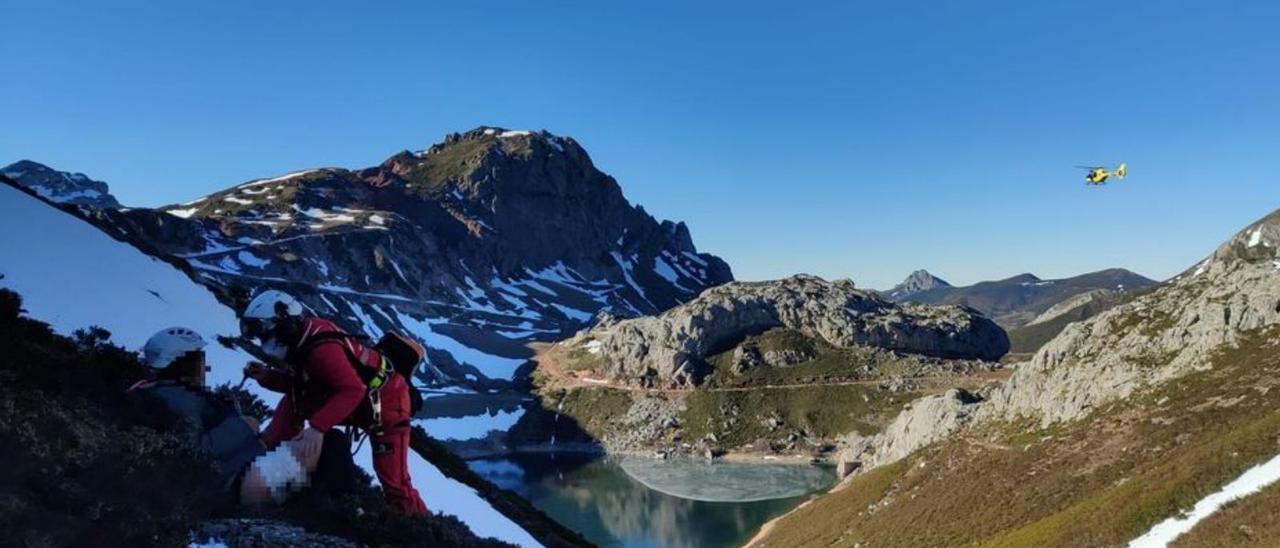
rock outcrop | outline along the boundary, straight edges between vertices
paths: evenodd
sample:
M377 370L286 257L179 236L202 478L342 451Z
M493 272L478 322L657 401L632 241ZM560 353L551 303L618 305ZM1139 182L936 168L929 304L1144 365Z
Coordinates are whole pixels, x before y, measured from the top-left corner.
M739 343L746 336L777 327L789 328L837 347L869 346L939 358L996 360L1010 348L1007 336L999 326L974 311L963 307L897 304L881 299L875 292L860 290L847 280L831 282L813 276L799 275L782 280L767 282L737 282L710 289L697 298L660 315L621 321L584 333L568 344L588 344L608 365L607 375L628 382L669 382L695 384L709 371L705 358ZM790 361L797 356L761 356L759 360Z
M0 173L31 189L44 198L57 203L105 208L120 208L120 203L109 192L108 185L101 181L94 180L82 173L76 173L57 171L36 162L28 160L21 160L0 169Z
M979 408L980 397L960 389L950 389L944 393L920 398L912 402L881 432L871 436L852 434L842 441L844 446L836 458L842 477L852 471L869 469L898 460L927 445L942 440L970 423Z

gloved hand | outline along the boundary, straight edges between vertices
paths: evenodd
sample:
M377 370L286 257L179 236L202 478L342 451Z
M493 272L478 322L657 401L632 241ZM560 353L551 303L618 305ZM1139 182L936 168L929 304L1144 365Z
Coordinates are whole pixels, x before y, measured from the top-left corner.
M263 378L265 378L270 370L266 365L256 361L249 361L244 368L244 374L246 377L254 379L256 381L261 382Z

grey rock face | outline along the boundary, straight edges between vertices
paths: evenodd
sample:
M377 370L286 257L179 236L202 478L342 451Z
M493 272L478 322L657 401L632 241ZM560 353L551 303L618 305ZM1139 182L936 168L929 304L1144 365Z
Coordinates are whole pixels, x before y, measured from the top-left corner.
M837 456L837 463L857 464L854 466L845 465L837 467L846 471L867 470L898 460L927 445L944 439L970 423L979 408L980 398L961 389L952 389L942 394L923 397L914 401L905 409L880 433L866 437L853 434L844 441L845 446Z
M1008 336L993 322L963 307L896 304L883 300L873 292L858 290L848 281L829 282L813 276L799 275L784 280L752 283L737 282L710 289L697 298L660 315L626 320L580 335L576 345L590 339L599 342L598 350L611 366L607 374L618 380L635 381L651 376L663 381L697 384L706 370L705 358L740 341L744 336L776 327L786 327L841 348L862 345L934 357L995 360L1009 350ZM791 358L777 355L774 359L786 362Z
M887 296L894 300L903 299L915 294L934 289L951 287L953 286L944 280L933 275L925 270L921 269L913 272L903 281L887 292Z
M118 201L110 194L106 183L91 179L82 173L74 173L57 171L36 162L21 160L0 169L0 173L31 189L44 198L57 203L91 206L105 208L117 208L121 207Z

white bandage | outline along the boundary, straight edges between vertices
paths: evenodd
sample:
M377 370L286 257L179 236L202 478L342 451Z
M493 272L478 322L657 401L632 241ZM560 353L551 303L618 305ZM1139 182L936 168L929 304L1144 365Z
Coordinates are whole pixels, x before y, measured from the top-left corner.
M276 503L283 503L290 491L302 488L308 479L305 471L301 464L294 455L288 444L284 444L258 458L255 464L266 484L271 497Z

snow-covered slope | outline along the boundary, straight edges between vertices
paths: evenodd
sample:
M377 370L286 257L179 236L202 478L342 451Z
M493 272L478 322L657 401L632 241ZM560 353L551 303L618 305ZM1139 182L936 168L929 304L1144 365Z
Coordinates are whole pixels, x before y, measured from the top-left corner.
M116 241L92 225L5 184L0 184L0 272L0 285L22 294L28 315L51 324L58 332L65 333L96 324L112 332L114 342L127 348L138 348L157 330L171 326L186 326L211 339L218 335L234 336L238 331L238 318L206 289L169 264L146 255L129 244ZM431 509L458 516L480 536L491 536L524 546L537 546L535 539L496 510L469 487L444 476L439 469L416 454L411 454L411 474ZM211 368L210 383L239 382L243 363L252 357L241 350L211 344L207 350ZM245 384L273 405L278 397L249 383ZM370 455L360 456L356 461L372 473Z
M49 323L62 334L97 324L111 332L115 343L130 349L139 349L154 332L170 326L187 326L212 341L217 335L237 336L239 323L234 313L215 299L212 293L169 264L146 255L129 244L116 241L93 226L12 187L0 183L0 275L0 285L21 293L30 316ZM211 384L239 382L244 362L253 358L245 352L212 343L207 349ZM276 395L262 390L259 395L273 404Z

